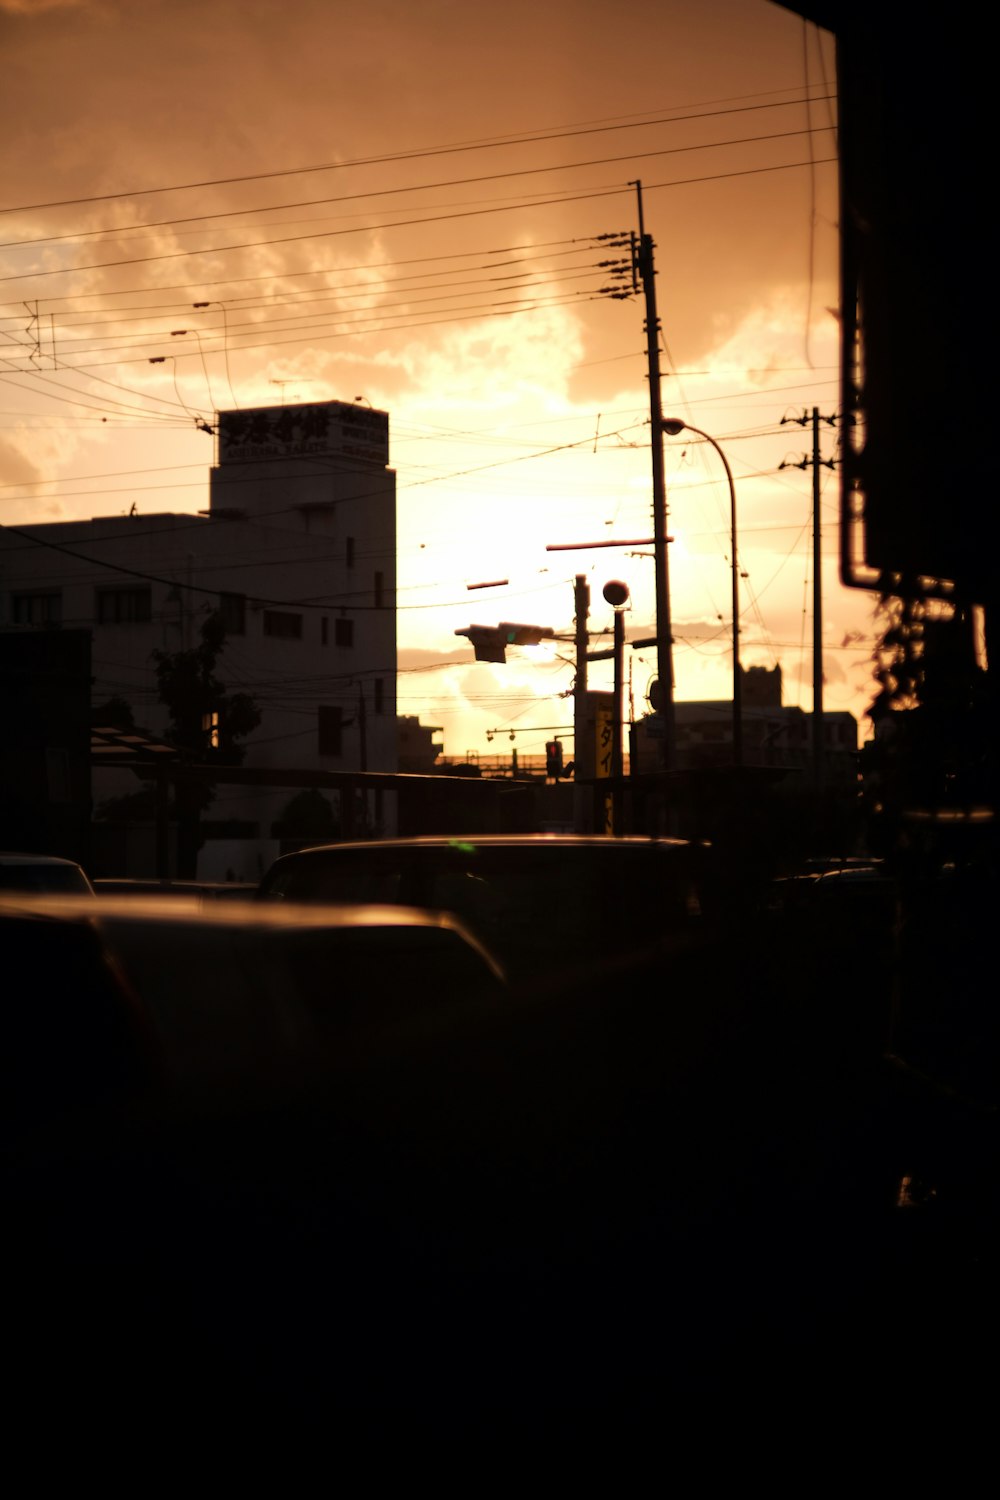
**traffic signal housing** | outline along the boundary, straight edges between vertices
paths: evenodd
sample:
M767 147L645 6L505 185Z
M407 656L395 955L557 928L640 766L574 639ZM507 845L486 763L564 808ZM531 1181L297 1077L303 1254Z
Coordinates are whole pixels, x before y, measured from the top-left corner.
M551 628L507 622L501 622L498 629L502 636L505 644L526 645L537 645L544 639L550 639L554 637L554 632Z
M505 650L508 645L537 645L544 639L554 639L555 632L551 628L512 622L502 622L497 626L472 625L455 631L455 635L467 637L473 645L476 661L505 662Z
M546 754L546 776L558 780L563 774L563 748L560 739L546 742L545 748Z
M505 644L497 627L474 625L461 629L456 629L455 634L469 639L474 648L475 660L500 663L505 663Z

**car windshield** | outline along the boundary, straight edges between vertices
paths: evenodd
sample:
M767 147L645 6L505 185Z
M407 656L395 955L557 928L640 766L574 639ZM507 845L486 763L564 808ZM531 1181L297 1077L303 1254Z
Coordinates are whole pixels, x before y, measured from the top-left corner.
M397 846L333 848L291 859L266 882L262 893L267 899L351 903L369 901L401 903L449 911L461 918L514 974L531 974L635 949L687 924L690 918L692 885L687 871L672 851L649 845L642 848L465 844L457 841L449 845L403 848Z
M92 894L92 887L81 868L70 863L63 864L26 861L22 863L10 863L0 862L0 889L27 892L82 894Z

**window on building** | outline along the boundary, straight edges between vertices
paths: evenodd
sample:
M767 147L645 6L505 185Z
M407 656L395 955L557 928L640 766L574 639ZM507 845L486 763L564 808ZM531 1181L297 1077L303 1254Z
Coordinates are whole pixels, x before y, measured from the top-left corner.
M342 755L343 739L342 710L340 706L322 706L318 706L318 752L322 755L338 756Z
M376 571L374 575L374 604L376 608L381 608L383 604L384 576L381 571Z
M374 679L373 687L374 693L373 707L375 715L381 715L384 711L384 681L381 679Z
M335 622L335 645L342 647L352 647L354 643L354 621L346 618L337 618Z
M355 554L355 539L349 535L346 539L346 567L351 570L354 566Z
M263 611L263 635L274 638L290 640L298 640L302 638L302 622L303 618L301 614L282 611L267 610Z
M60 591L17 594L12 596L12 613L13 623L25 625L55 625L61 623L62 615L62 600Z
M324 646L328 645L329 639L329 622L327 617L321 617L320 626L321 624L321 644Z
M223 625L228 635L244 635L246 631L246 595L234 593L220 593L219 598L219 610Z
M134 588L109 588L97 590L96 616L98 624L128 624L149 622L151 618L151 591L149 587Z
M218 749L220 744L220 728L218 711L212 711L202 715L202 730L205 736L205 745L212 749Z

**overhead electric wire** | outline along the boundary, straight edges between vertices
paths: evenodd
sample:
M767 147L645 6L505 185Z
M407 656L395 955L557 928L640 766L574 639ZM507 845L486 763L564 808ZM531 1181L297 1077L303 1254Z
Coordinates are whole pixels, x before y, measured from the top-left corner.
M95 558L65 545L32 534L22 527L6 525L0 528L4 532L22 537L27 544L44 547L99 567L150 582L156 582L172 588L182 588L192 592L216 595L228 591L194 584ZM249 597L262 604L280 607L328 609L340 607L349 608L353 611L380 612L402 608L413 610L444 608L466 602L463 600L437 602L425 605L364 605L354 604L341 606L336 603L266 598L253 592ZM520 455L508 460L476 467L447 477L451 478L499 466L501 462L516 463L589 444L590 437L577 442L565 444L533 454ZM415 482L415 487L441 481L439 476ZM87 545L87 538L81 538L79 545ZM221 569L225 572L225 564L220 564Z
M541 166L516 168L501 172L394 187L373 189L349 194L277 205L245 208L151 222L137 225L122 225L19 240L0 242L0 250L43 244L53 244L102 236L118 237L125 233L140 232L257 214L323 206L459 187L476 186L488 182L558 173L590 167L615 165L624 162L787 139L829 130L825 125L761 135L631 152L621 155Z
M9 356L2 361L13 374L25 374L42 384L55 386L60 390L71 389L38 370L16 365ZM108 409L112 406L121 408L125 412L133 412L145 418L157 418L168 423L175 423L177 419L168 413L160 413L125 402L104 398L108 406L102 409ZM176 407L177 403L153 394L148 395L106 380L101 377L94 376L88 378L133 395L142 395L144 399L158 401L163 405ZM0 336L5 337L20 348L27 348L23 343L5 330L0 330ZM77 390L79 396L88 392ZM67 369L72 370L76 368L68 365ZM27 350L30 359L32 351ZM72 404L85 404L77 401ZM65 400L70 398L60 397Z
M127 541L130 545L137 538L175 533L185 528L172 525L168 527L142 528L137 521L131 526L101 537L88 538L88 543ZM515 455L480 467L480 471L532 458L546 457L561 451L581 448L593 441L590 436L542 450L533 445L528 453ZM162 489L203 488L203 481L177 481L168 485L131 485L110 493L123 496L152 492ZM145 470L110 471L106 473L72 476L68 482L92 481L166 472L160 466ZM240 519L242 524L263 530L263 522L270 518L293 513L297 506L286 505ZM446 482L478 470L460 470L403 482L397 486L403 490L435 482ZM743 481L754 478L780 478L794 493L798 492L793 480L775 470L752 470L742 475ZM32 481L12 481L0 485L0 489L20 489L66 482L62 480L37 479ZM609 442L632 430L640 430L649 423L640 417L631 427L619 428L601 435L601 442ZM102 492L64 490L49 493L45 498L50 500L92 496L97 499ZM727 432L721 440L729 444L745 438L758 438L774 434L755 429L749 432ZM292 480L297 478L310 479L325 472L332 475L343 472L343 468L332 465L325 470L312 467L310 473L290 476ZM678 486L679 492L695 491L718 482L713 476L708 476L703 480ZM191 517L188 522L192 528L199 528L211 523L211 517ZM318 456L300 455L301 459L313 466L329 461ZM789 527L765 526L757 528L741 526L741 530L781 530ZM456 441L468 441L468 435L458 432L453 435ZM201 468L199 464L172 466L178 469ZM344 497L344 502L364 498L364 494ZM252 477L236 481L237 485L255 482ZM506 445L510 440L497 438L492 441ZM427 435L437 441L443 439L436 433ZM88 524L67 520L63 525ZM490 441L488 435L480 435L481 441ZM285 530L279 529L274 534L285 536ZM716 534L717 527L704 534ZM645 506L646 501L638 501L637 505ZM551 425L549 419L539 425ZM7 498L37 498L32 496L14 497ZM216 520L216 524L229 524ZM579 418L565 418L575 421Z
M434 426L427 430L401 431L401 424L397 422L393 430L395 442L459 442L472 445L479 444L491 446L526 446L537 452L537 444L513 438L506 434L502 436L489 429L482 431ZM64 476L60 479L35 479L31 481L0 481L0 490L70 482L75 483L167 473L178 470L203 469L201 464L190 463L178 465L156 465L150 468L112 471ZM546 417L520 426L553 426L568 422L580 422L580 417L572 415L563 417ZM297 455L315 462L329 459L330 455ZM268 515L288 513L295 507L284 507L279 511L268 511ZM629 408L610 415L633 415L634 409ZM342 467L329 469L331 473L342 472ZM138 485L140 492L147 487Z
M279 171L203 180L191 183L132 189L111 193L0 208L0 213L34 212L58 207L83 206L93 203L117 201L155 194L186 191L298 176L365 166L457 154L472 151L524 145L628 129L642 129L657 125L684 123L688 121L769 109L793 107L803 101L796 99L679 115L668 115L657 119L604 124L496 138L341 161Z
M632 195L633 189L630 183L554 197L484 208L478 208L390 221L377 225L363 225L302 235L286 236L193 250L172 251L152 256L132 257L0 276L0 283L34 281L52 276L191 258L200 255L220 256L239 250L275 247L295 243L334 238L395 228L420 226L519 211ZM812 161L775 164L644 185L644 192L734 178L837 162L838 158L832 157Z
M258 342L241 344L237 352L242 353L257 349L309 343L311 334L320 339L341 339L354 337L361 333L399 333L421 328L468 321L471 315L481 318L512 317L549 308L602 300L607 296L603 289L592 292L580 291L553 298L526 303L518 302L512 306L488 304L470 308L453 310L448 316L431 316L394 323L381 322L379 315L343 328L334 328L328 331L303 330L293 336L279 339L262 339ZM94 369L147 361L151 356L138 354L133 357L83 363L64 367L68 370L88 372ZM163 347L151 342L146 348ZM96 350L91 352L102 353L106 350Z
M60 339L60 351L63 356L68 348L72 355L75 346L90 343L100 337L148 344L193 333L206 342L218 339L221 345L222 337L207 330L185 329L172 331L154 330L107 335L102 333L65 335ZM607 272L595 265L578 270L563 269L554 273L539 272L534 277L496 278L492 281L507 283L511 289L520 290L536 285L545 286L587 278L607 279ZM404 295L405 301L379 305L376 313L380 316L393 315L396 308L407 309L425 303L439 303L451 301L481 286L491 286L493 282L462 283L456 290L429 288L433 295L423 296ZM303 313L266 321L257 320L229 326L229 337L233 339L270 329L284 331L305 320L309 325L300 331L309 332L317 326L315 315ZM374 299L378 289L370 286L347 292L334 291L322 300ZM78 352L109 352L115 345L107 344L98 349ZM352 317L356 310L348 308L334 316ZM5 330L0 330L1 335L12 338ZM220 352L210 348L209 353Z
M51 398L68 404L79 406L92 411L111 411L108 406L102 406L66 395L62 395ZM0 375L0 381L10 385L21 391L32 389L11 377L14 375L31 374L15 366L5 375ZM159 425L178 426L180 420L167 415L148 411L140 413L144 419L160 419ZM60 382L48 381L38 373L31 377L45 384L52 384L61 390L73 389L62 386ZM4 364L11 367L11 360L2 360ZM121 413L113 412L113 416L120 417ZM78 392L78 397L87 393Z
M575 242L567 249L548 249L530 244L520 247L524 253L514 256L508 248L465 252L460 256L437 256L417 258L423 264L485 256L509 255L507 260L490 260L468 267L445 266L440 270L427 270L400 276L380 276L376 283L370 273L388 267L416 263L404 260L337 268L326 271L282 272L281 279L305 275L339 276L362 271L369 273L366 279L331 286L329 279L320 287L253 296L212 299L206 304L196 302L148 303L124 310L131 314L150 313L174 320L217 306L224 311L246 312L273 305L329 300L355 291L371 293L383 286L405 282L427 282L430 278L467 276L479 272L500 272L506 267L535 267L563 257L593 254L598 246L592 236ZM70 327L69 319L84 318L99 327L134 321L131 317L121 317L113 308L111 318L100 318L102 310L71 309L50 316L59 317L59 329ZM24 327L25 313L21 311L2 315L1 320L15 323L19 331ZM111 297L123 295L122 291L109 291L105 294L83 293L78 300L85 301L96 295ZM64 297L44 300L46 305L75 299ZM495 275L490 280L517 279L513 271L506 277ZM134 288L135 295L158 289ZM267 277L252 278L274 282L274 273Z
M407 257L333 268L311 268L303 270L282 270L279 274L281 280L296 280L308 276L324 276L396 266L425 264L455 260L466 260L475 255L509 254L528 248L538 250L583 243L589 249L594 245L594 235L589 235L533 243L529 246L515 245L498 246L495 250L485 249L439 253L428 256ZM98 292L81 292L42 299L47 307L66 301L82 301L95 298L103 300L121 296L148 295L153 291L189 291L193 287L208 287L233 284L252 284L263 281L273 283L277 274L272 271L262 275L225 278L217 281L201 280L154 287L111 288ZM0 304L0 306L23 308L24 301Z
M143 395L144 399L152 400L166 405L175 406L176 404L161 396L151 393L147 396L130 388L94 375L87 377L107 385L113 389L119 389L130 394ZM210 338L214 340L218 336L206 330L203 335L202 330L192 329L184 331L197 334L198 338L199 352L204 367L205 361L205 344ZM591 273L585 272L575 272L563 270L555 273L555 280L580 277ZM435 301L444 301L455 296L459 296L462 292L447 293L442 290L434 297L416 300ZM246 333L241 329L237 331L237 336L245 337L254 330L263 330L267 325L259 323L245 325ZM147 345L147 349L161 347L165 341L165 334L151 335L151 342ZM95 362L86 365L80 364L63 366L68 370L84 370L88 372L100 366ZM519 301L516 310L521 311L531 311L543 304L537 300L526 304ZM228 373L230 345L229 336L230 331L227 324L226 330L223 336L225 340L225 353ZM380 321L388 314L393 316L392 309L382 309L374 315L375 320ZM36 374L25 367L19 367L11 360L12 369L17 373ZM189 420L196 420L189 408L180 403L181 408ZM241 343L239 347L240 351L262 346L258 343L254 344ZM345 336L350 333L351 329L346 330L339 330L335 333L331 332L328 336ZM105 365L117 366L125 361L121 359L105 361ZM53 381L49 378L41 377L45 383L53 384L61 388L63 382ZM144 408L132 408L126 403L115 403L122 406L127 410L133 409L143 413ZM10 334L5 332L4 336L16 343L21 343ZM428 326L429 320L425 319L413 326ZM372 321L368 319L354 317L354 323ZM188 356L174 353L171 357L175 360ZM280 341L283 342L297 342L297 338ZM526 257L519 263L524 263L532 258ZM435 275L444 275L448 272L436 272ZM207 352L214 353L218 350L212 349ZM175 374L175 387L176 385L176 366L174 366ZM100 350L92 350L88 352L103 352ZM80 342L89 342L86 337ZM500 280L505 279L498 277L492 280ZM473 309L465 308L466 313ZM583 253L582 251L564 253ZM34 351L27 349L29 355ZM592 250L592 245L585 248ZM345 316L350 316L350 310ZM211 390L209 384L209 392L211 397Z

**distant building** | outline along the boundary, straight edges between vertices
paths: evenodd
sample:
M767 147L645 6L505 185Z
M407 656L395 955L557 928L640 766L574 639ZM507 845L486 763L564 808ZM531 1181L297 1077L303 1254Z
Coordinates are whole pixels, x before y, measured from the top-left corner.
M444 732L442 726L429 726L421 724L418 716L405 716L398 717L398 768L401 773L428 774L435 770L438 759L443 753L443 745L433 740L433 735Z
M397 767L395 569L395 474L388 466L388 413L345 402L331 402L220 412L216 421L216 460L211 472L209 510L200 514L133 514L0 530L0 630L11 635L72 627L92 634L92 704L124 697L139 724L162 735L169 721L158 699L152 650L172 652L197 646L206 614L220 610L228 634L218 673L229 691L249 692L260 706L262 722L246 742L245 766L263 768L394 771ZM239 827L266 848L290 790L222 788L206 818ZM100 772L94 778L94 803L139 787L132 773ZM386 805L380 815L391 826L393 809Z
M745 765L808 772L812 765L812 715L795 706L782 704L782 675L779 665L771 669L757 667L743 668L742 719L743 760ZM677 767L680 771L732 764L732 699L675 702ZM825 711L823 716L824 778L828 784L844 784L857 778L858 722L851 713ZM633 771L650 772L660 769L661 741L657 734L658 722L654 719L637 722L633 742Z

